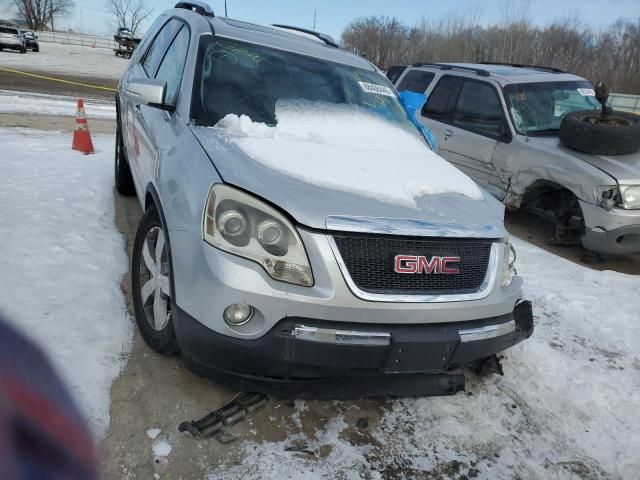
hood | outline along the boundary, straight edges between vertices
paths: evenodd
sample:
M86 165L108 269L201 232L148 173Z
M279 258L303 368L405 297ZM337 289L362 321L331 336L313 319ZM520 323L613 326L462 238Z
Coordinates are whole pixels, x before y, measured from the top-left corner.
M561 144L558 137L530 137L530 142L538 149L556 154L559 152L562 155L577 158L595 167L611 176L620 184L640 184L640 152L628 155L617 155L613 156L589 154L570 149Z
M277 205L301 224L312 228L325 229L327 217L359 217L422 220L439 223L481 226L490 225L504 232L503 223L504 209L501 203L482 190L467 176L430 150L415 131L397 126L376 115L346 107L284 106L276 108L277 127L252 122L247 116L228 115L214 127L192 127L194 133L208 154L225 182L247 190Z

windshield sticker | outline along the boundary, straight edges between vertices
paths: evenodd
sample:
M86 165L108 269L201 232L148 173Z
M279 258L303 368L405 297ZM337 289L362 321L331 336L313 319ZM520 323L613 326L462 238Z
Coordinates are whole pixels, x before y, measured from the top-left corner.
M359 80L359 84L363 91L367 93L392 97L396 97L392 89L388 87L381 85L360 81Z
M578 88L577 90L580 95L585 96L595 96L595 92L594 89L588 88Z

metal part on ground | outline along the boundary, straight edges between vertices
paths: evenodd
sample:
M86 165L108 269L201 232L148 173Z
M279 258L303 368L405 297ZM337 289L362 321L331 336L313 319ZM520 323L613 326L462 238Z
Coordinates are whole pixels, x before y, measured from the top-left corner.
M234 436L226 431L225 429L243 421L268 405L269 401L269 396L259 393L245 392L241 392L223 406L207 415L201 419L196 421L188 421L182 422L178 428L180 432L188 432L196 438L200 439L209 438L215 438L221 443L225 444L235 440Z

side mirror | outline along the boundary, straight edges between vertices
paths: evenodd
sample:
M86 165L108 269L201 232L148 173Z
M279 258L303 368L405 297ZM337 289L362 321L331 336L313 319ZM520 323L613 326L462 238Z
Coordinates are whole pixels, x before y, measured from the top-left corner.
M135 79L128 82L124 90L125 95L135 102L171 112L175 110L174 106L165 104L166 86L166 82L154 79Z

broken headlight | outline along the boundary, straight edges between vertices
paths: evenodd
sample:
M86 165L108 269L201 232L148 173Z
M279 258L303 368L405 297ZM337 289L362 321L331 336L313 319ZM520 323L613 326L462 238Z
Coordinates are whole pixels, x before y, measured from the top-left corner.
M502 275L502 287L508 287L512 282L514 277L517 273L516 268L515 270L516 254L515 249L512 244L509 237L505 239L503 260Z
M596 188L595 196L596 202L598 205L606 210L611 210L620 204L620 194L619 190L617 186L600 186Z
M623 207L626 209L640 209L640 185L623 185L619 187L622 199Z
M314 281L309 261L302 241L296 229L287 218L271 206L247 193L223 184L216 184L210 191L205 210L203 233L204 240L215 247L225 251L251 260L261 265L272 278L279 281L307 287L312 286Z

